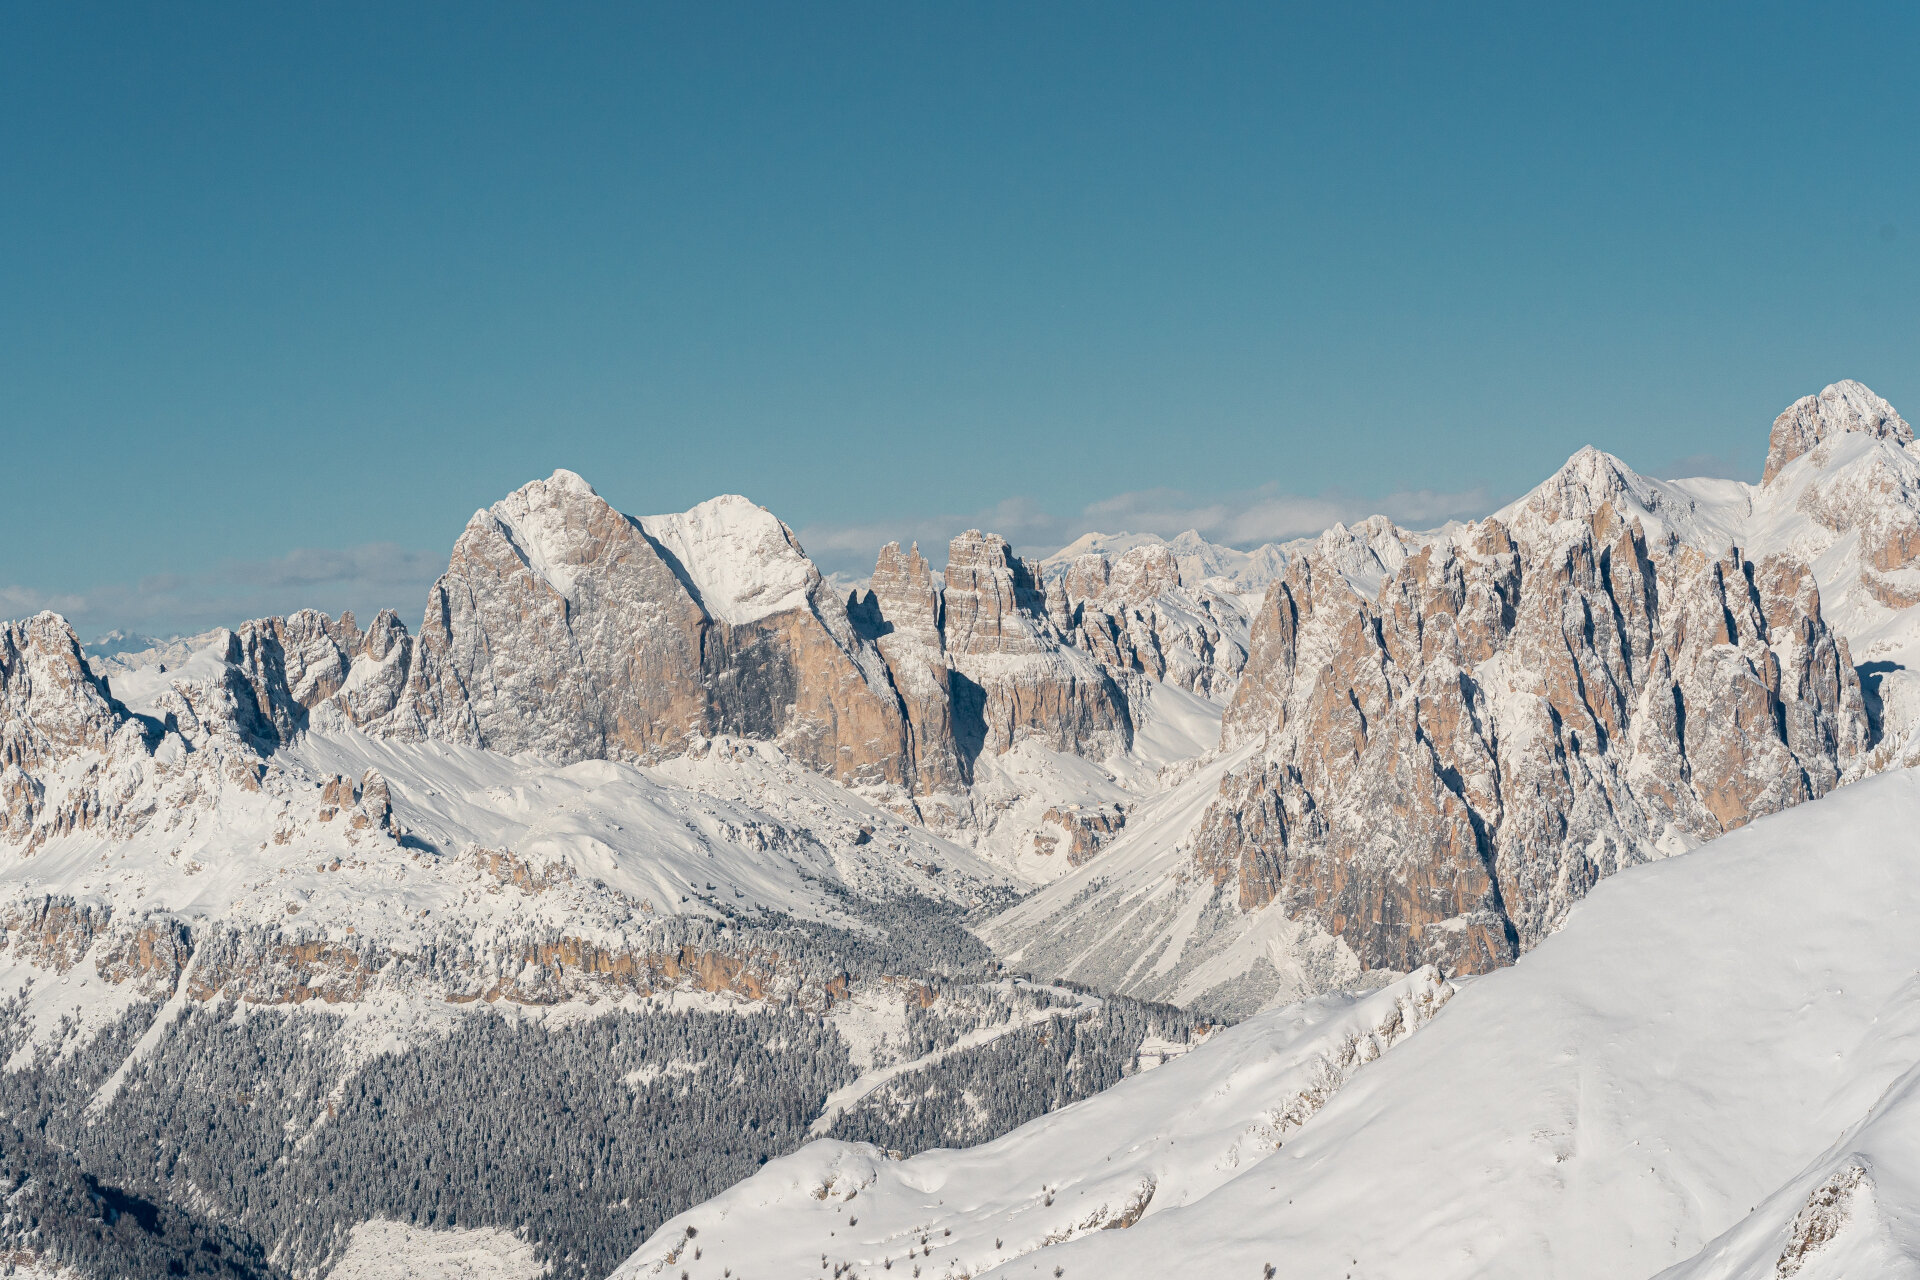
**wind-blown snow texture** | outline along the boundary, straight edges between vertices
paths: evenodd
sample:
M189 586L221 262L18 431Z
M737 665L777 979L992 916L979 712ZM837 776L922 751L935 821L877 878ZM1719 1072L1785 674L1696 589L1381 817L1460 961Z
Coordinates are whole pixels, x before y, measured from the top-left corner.
M1686 856L1633 870L1600 886L1523 963L1450 990L1427 970L1364 999L1327 998L1252 1018L1162 1068L979 1148L891 1163L870 1149L818 1142L664 1227L618 1274L630 1277L683 1272L697 1279L811 1274L822 1254L850 1275L997 1276L1133 1277L1289 1275L1387 1277L1646 1277L1673 1265L1673 1277L1912 1275L1920 1264L1920 1152L1913 1100L1920 1040L1920 776L1902 771L1761 821Z

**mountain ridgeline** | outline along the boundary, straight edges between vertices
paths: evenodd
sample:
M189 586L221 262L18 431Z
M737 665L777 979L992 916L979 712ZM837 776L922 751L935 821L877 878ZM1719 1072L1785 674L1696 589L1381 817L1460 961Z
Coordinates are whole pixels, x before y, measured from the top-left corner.
M1779 416L1762 483L1652 480L1589 448L1522 500L1480 521L1415 533L1380 517L1252 552L1136 535L1094 535L1040 563L979 530L952 539L943 565L891 543L855 590L829 584L778 518L739 496L645 519L620 514L577 475L557 470L472 516L418 626L301 611L149 650L89 647L54 613L0 626L0 993L14 1164L95 1217L57 1229L0 1221L0 1248L88 1275L84 1241L111 1238L130 1259L193 1244L203 1270L313 1277L345 1264L360 1222L514 1232L555 1275L602 1276L662 1222L826 1131L902 1152L983 1143L1204 1038L1206 1026L1328 991L1443 981L1508 965L1552 933L1593 885L1920 755L1920 456L1905 420L1859 383L1837 383ZM1411 1022L1366 1030L1366 1043L1393 1044Z

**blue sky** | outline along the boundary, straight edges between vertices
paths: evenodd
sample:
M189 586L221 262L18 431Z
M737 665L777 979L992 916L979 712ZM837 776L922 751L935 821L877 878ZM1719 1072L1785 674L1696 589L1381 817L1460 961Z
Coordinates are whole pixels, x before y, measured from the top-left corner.
M0 5L0 614L61 606L83 629L183 630L307 604L419 613L423 591L470 512L556 465L581 471L619 508L642 515L742 491L786 518L827 568L857 569L885 536L933 538L978 522L1038 551L1089 527L1202 528L1242 544L1380 508L1412 524L1491 509L1591 442L1648 471L1709 470L1757 478L1770 420L1788 402L1842 376L1863 379L1913 417L1919 402L1920 11L1913 6L1129 6L1061 5Z

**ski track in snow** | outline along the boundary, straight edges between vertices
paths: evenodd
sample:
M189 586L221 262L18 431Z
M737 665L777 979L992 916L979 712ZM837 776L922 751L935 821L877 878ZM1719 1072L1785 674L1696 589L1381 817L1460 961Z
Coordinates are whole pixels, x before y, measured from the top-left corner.
M1077 1001L1073 1006L1035 1009L1006 1023L976 1029L963 1034L952 1044L913 1059L870 1070L828 1095L821 1114L810 1126L809 1132L816 1136L827 1133L841 1115L880 1088L900 1077L937 1064L956 1053L986 1045L1025 1028L1056 1019L1081 1017L1100 1008L1103 1002L1096 997L1059 987L1040 987ZM1023 982L1019 986L1032 987L1037 985Z

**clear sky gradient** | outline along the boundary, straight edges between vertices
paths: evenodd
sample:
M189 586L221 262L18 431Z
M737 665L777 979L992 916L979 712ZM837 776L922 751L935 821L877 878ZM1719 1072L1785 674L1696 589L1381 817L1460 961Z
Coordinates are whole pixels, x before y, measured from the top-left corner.
M4 5L0 10L0 614L62 606L83 629L185 630L306 603L419 613L424 589L471 511L558 465L582 472L621 509L644 515L739 491L780 513L829 569L858 569L885 536L930 538L981 521L1039 552L1089 527L1202 530L1244 545L1381 507L1411 524L1492 509L1592 442L1645 470L1757 475L1774 413L1837 377L1860 377L1912 416L1920 409L1920 6L1409 6L835 5Z

